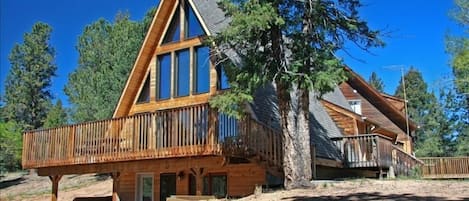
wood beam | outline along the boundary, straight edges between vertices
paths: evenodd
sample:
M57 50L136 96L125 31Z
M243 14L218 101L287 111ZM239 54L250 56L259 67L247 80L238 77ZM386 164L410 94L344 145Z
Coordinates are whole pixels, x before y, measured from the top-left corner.
M111 173L111 176L113 180L113 188L112 197L112 201L118 201L120 200L118 195L120 179L120 172L115 172Z
M203 177L205 176L204 169L205 168L190 168L191 171L194 175L196 179L196 195L198 196L202 195L203 191Z
M58 186L59 182L62 177L62 175L52 175L54 176L49 176L50 179L52 183L52 190L51 197L51 201L57 201L58 197Z

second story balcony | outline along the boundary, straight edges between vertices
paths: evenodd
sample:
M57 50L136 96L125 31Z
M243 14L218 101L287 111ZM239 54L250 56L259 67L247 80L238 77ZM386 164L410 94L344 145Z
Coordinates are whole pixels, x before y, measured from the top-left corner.
M280 134L264 125L248 117L242 120L238 120L218 112L205 104L184 107L140 114L127 117L84 123L56 128L24 132L23 138L23 168L37 168L57 166L90 164L137 160L181 157L219 155L238 156L242 157L257 156L262 158L272 164L280 165L282 160L282 143Z

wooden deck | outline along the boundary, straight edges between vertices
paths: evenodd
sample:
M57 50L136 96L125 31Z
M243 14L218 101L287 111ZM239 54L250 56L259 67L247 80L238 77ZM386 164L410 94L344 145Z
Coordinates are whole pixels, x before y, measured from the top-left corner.
M393 166L396 175L407 175L414 166L421 165L423 162L408 154L392 143L392 141L387 137L377 134L364 134L366 135L347 136L345 137L333 138L343 157L345 167L352 168L369 168L388 169Z
M423 178L436 179L446 179L465 178L469 178L469 155L464 157L429 157L419 158L425 163L422 167L422 174Z
M129 117L112 119L66 126L57 128L24 132L23 137L23 169L47 167L102 163L150 159L218 155L253 157L258 157L272 165L281 167L282 155L281 136L273 130L258 122L249 118L240 121L217 112L206 104L198 105L135 115Z

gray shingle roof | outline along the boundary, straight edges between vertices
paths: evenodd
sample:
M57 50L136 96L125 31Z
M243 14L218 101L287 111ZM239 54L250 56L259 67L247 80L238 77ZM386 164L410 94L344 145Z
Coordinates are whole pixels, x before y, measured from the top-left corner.
M314 94L310 94L310 124L311 142L315 145L317 156L324 158L328 158L332 159L341 160L340 154L335 146L330 139L332 137L340 137L342 134L337 126L327 113L320 101L315 98ZM268 85L256 91L254 101L251 106L259 121L263 122L265 124L270 126L275 129L280 130L280 117L278 107L278 101L276 96L274 85Z
M207 27L209 29L210 33L214 35L218 33L224 28L228 26L230 21L230 18L226 17L224 12L218 5L219 0L194 0L194 5L198 11L198 12L203 19L204 23Z
M322 100L323 99L334 104L342 107L343 108L353 112L352 108L351 107L345 97L337 85L334 89L334 91L327 93L322 96Z
M333 159L341 160L341 157L336 147L329 138L342 136L340 130L330 117L320 102L319 102L312 93L310 100L310 123L311 141L316 147L317 156ZM268 85L256 92L254 101L251 105L252 110L259 121L275 129L280 130L280 117L278 107L278 102L276 96L274 85ZM230 22L230 18L225 16L224 11L218 7L218 0L193 0L195 8L197 10L211 34L217 34L224 28L228 26ZM348 109L351 109L343 95L337 87L334 91L323 96L324 99ZM224 50L226 51L224 53L228 55L234 63L239 64L238 57L233 55L236 53Z

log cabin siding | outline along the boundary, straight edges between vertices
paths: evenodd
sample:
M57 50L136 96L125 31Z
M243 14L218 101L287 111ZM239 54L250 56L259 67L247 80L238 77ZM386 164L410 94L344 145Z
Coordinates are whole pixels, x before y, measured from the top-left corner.
M343 134L348 135L354 135L358 134L356 129L357 129L356 121L352 118L345 115L336 111L335 111L328 107L325 107L327 112L340 129L342 130Z
M191 168L195 168L202 167L205 175L212 173L219 174L226 174L227 178L227 192L230 197L239 197L252 194L256 185L262 185L266 184L266 169L254 163L238 164L223 164L227 162L221 157L205 157L207 158L189 159L185 160L177 159L172 159L164 160L149 164L147 163L143 164L135 163L136 166L145 167L140 170L129 171L121 174L119 190L119 196L122 201L134 200L136 196L136 185L137 175L140 173L153 174L154 182L154 201L158 201L160 194L160 175L167 173L174 173L177 175L182 174L182 177L176 179L176 194L181 195L189 195L189 174L191 174Z
M384 114L370 102L348 84L348 83L345 82L340 85L340 88L347 100L361 100L361 104L362 114L365 118L371 119L375 122L379 123L383 128L387 129L399 134L405 134L405 132L403 131L396 125Z

